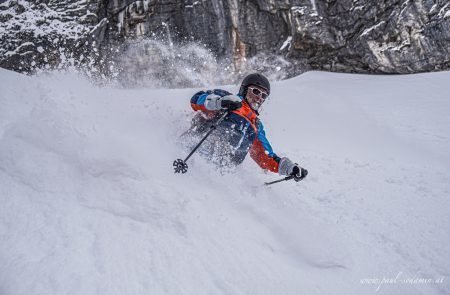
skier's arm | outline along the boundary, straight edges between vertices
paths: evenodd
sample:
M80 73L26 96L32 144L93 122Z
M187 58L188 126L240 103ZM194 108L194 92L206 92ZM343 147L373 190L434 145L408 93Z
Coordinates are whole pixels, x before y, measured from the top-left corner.
M208 114L215 111L229 108L229 107L226 103L234 105L235 104L239 104L240 99L236 97L236 98L227 91L218 89L213 89L215 90L201 91L196 93L191 99L191 106L194 111L201 111ZM224 99L225 103L222 102Z
M209 112L204 105L206 98L210 93L203 91L199 91L192 97L190 101L192 109L195 111L201 111L206 113Z
M279 173L279 163L281 159L274 153L270 144L266 137L264 129L262 123L258 123L258 133L257 137L253 143L250 151L250 155L255 162L263 169L267 169L275 173Z
M300 181L308 175L308 171L300 166L296 163L293 163L290 159L285 157L281 158L276 155L273 151L265 135L265 131L261 122L258 122L258 135L254 142L250 151L250 155L261 168L266 169L281 175L292 175L295 181Z

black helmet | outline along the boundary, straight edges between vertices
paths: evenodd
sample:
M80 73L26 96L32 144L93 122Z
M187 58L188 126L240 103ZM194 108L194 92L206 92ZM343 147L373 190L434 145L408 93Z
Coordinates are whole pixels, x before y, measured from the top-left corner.
M269 95L270 93L270 85L269 81L266 77L261 74L257 73L253 73L246 76L243 80L240 87L239 93L240 97L241 95L244 99L247 93L247 89L250 85L254 85L262 88L266 90Z

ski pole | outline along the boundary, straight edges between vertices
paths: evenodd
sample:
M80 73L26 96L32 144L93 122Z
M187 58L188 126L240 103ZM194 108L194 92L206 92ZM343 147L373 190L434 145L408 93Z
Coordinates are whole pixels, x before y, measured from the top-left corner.
M269 185L270 185L281 182L289 180L295 178L293 177L295 176L292 175L288 176L278 180L270 182L265 182L264 184L268 186Z
M174 170L175 173L183 173L183 174L187 172L188 166L186 162L195 152L207 138L217 127L228 115L230 113L226 112L214 123L214 124L210 126L210 129L184 160L180 159L178 159L173 162Z
M297 183L298 182L304 179L308 174L308 170L301 168L302 170L302 175L301 177L297 177L294 175L290 175L281 179L275 181L269 182L265 182L264 184L268 186L269 185L292 179L295 179Z
M270 185L281 182L293 179L296 177L293 175L289 175L291 176L288 176L278 180L270 182L265 182L264 184L268 186L269 185ZM302 180L306 177L307 173L306 171L306 175L300 178L296 179L297 183L298 182Z

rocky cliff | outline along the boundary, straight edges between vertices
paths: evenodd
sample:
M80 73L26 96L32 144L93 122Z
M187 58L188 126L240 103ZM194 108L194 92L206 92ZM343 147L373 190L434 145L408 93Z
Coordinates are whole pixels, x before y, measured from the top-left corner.
M170 46L174 44L202 44L213 52L215 56L232 64L234 70L242 69L250 58L257 56L282 56L284 65L289 64L289 71L291 75L305 70L305 66L312 69L348 72L379 73L409 73L450 69L450 3L446 0L338 0L138 0L0 0L0 66L18 71L28 72L43 67L52 68L69 64L92 64L98 70L107 74L111 67L111 62L130 40L136 44L141 38L162 40ZM150 54L158 54L154 49Z

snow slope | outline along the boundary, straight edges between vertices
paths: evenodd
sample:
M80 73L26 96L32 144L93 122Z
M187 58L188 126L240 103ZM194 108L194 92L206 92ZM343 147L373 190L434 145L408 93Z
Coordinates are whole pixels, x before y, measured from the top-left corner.
M196 155L186 175L174 175L171 162L187 153L176 145L177 138L189 125L192 114L187 100L197 89L168 90L100 88L77 76L65 75L27 77L0 69L0 295L59 294L348 294L449 294L450 259L450 200L450 101L448 95L449 72L404 76L367 76L310 72L290 80L274 83L272 94L261 115L268 137L277 153L299 162L311 172L308 178L301 183L288 182L264 188L262 182L278 179L278 175L262 172L249 158L233 173L222 175ZM398 279L388 285L382 278ZM237 91L237 86L226 86L228 90Z

